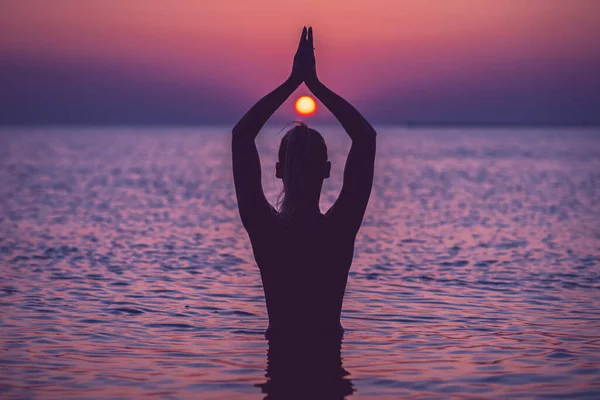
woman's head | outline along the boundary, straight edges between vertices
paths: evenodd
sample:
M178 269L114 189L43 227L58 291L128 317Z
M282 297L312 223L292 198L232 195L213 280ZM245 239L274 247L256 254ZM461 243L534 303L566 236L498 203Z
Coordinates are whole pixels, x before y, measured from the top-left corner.
M282 179L284 187L283 198L281 202L280 213L290 217L299 207L308 206L318 202L323 180L329 177L331 165L327 158L327 147L321 134L303 123L298 123L295 127L289 130L284 136L281 141L278 154L278 161L276 165L276 177Z

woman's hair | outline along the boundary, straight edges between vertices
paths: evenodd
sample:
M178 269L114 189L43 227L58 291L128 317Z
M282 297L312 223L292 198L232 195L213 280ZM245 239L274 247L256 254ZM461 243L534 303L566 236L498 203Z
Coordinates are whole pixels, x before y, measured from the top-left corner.
M324 139L320 133L299 121L296 126L289 130L281 140L278 155L280 165L283 169L283 175L284 189L279 197L279 214L285 219L289 219L294 213L303 196L309 191L311 186L320 182L323 178L324 165L327 161L327 148Z

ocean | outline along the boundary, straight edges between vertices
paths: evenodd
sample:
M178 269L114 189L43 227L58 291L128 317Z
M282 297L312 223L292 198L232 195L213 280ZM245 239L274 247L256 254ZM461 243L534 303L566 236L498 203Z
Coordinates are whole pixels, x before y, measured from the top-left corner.
M374 188L361 230L358 235L342 313L345 335L341 343L326 345L307 343L269 344L264 337L267 318L259 272L237 212L231 168L229 127L149 128L0 128L0 396L4 399L119 399L144 398L261 399L265 398L430 399L461 398L600 399L600 128L422 128L378 127L378 149ZM321 205L324 213L340 191L343 167L350 142L339 127L317 127L328 142L332 173L323 190ZM274 202L282 186L273 175L281 127L270 127L258 137L266 198Z

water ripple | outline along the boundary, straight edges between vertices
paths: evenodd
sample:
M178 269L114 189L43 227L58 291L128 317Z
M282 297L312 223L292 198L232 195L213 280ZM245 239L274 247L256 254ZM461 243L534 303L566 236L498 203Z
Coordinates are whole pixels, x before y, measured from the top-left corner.
M0 383L3 398L198 398L263 398L264 394L316 388L331 398L565 398L600 398L600 150L598 131L488 130L380 130L374 189L357 245L343 310L344 342L324 345L306 339L283 345L263 339L267 320L260 277L237 213L232 181L227 129L201 129L148 132L136 130L2 130L0 147L6 150L0 159ZM322 209L332 204L340 188L340 178L349 142L338 129L323 128L333 165L332 178L323 185ZM277 145L275 131L265 133L259 141L267 197L274 200L282 187L272 177Z

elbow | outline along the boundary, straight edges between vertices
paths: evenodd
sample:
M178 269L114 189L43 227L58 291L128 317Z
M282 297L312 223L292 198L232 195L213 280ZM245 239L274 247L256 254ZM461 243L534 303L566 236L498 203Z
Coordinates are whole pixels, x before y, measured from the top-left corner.
M368 136L375 144L377 136L377 132L371 126L370 129L368 131Z
M244 131L240 127L236 126L232 129L232 141L234 144L242 141L244 140L241 140L245 138Z
M367 120L363 118L363 120L364 128L367 134L367 136L372 137L372 139L375 139L377 137L377 133L370 123L366 121Z
M369 124L365 123L362 131L361 134L356 136L357 140L363 144L364 145L370 145L375 146L376 144L377 133L373 127Z
M377 133L370 123L363 117L362 117L360 122L362 122L362 124L360 124L360 129L356 137L363 141L367 142L372 141L374 142L377 136Z
M352 146L356 146L364 151L368 153L375 153L377 148L376 137L375 133L372 135L365 135L358 138L352 139Z
M243 148L249 144L249 143L253 143L254 139L248 136L246 131L235 127L232 129L232 133L231 140L232 148Z
M376 139L377 135L375 130L372 130L372 135L369 135L368 140L367 138L367 143L369 147L370 148L374 151L376 150L377 144L376 145L377 140Z
M238 123L232 130L232 140L235 142L241 142L254 141L254 140L258 133L254 134L252 130L246 126L240 126Z

